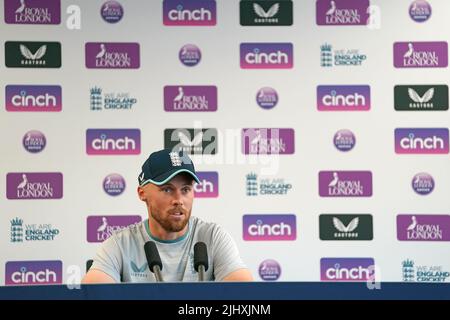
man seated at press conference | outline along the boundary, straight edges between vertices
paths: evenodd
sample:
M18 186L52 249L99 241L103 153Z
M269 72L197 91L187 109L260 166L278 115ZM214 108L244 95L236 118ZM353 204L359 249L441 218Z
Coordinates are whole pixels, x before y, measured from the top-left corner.
M195 172L194 165L187 154L164 149L151 154L142 166L142 171L138 178L139 185L137 189L139 199L146 203L149 219L116 232L101 245L88 272L82 280L82 284L97 283L139 282L220 281L253 281L252 275L241 259L236 244L228 233L217 224L205 222L191 214L194 196L193 184L200 182Z

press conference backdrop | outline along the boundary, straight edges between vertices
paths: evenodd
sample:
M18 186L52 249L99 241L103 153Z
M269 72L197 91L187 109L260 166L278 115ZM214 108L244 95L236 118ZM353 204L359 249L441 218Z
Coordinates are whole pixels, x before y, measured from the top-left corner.
M337 0L300 1L200 0L133 1L5 0L1 2L1 99L5 104L0 116L1 154L1 284L22 285L71 282L84 275L86 263L113 231L147 218L146 206L137 198L136 189L141 165L151 152L166 147L191 153L202 183L194 189L196 197L192 214L225 227L236 241L243 259L258 281L364 281L374 277L381 281L449 282L450 278L450 178L448 88L449 81L448 54L450 1L442 0L415 1ZM134 266L136 277L145 280L146 266Z

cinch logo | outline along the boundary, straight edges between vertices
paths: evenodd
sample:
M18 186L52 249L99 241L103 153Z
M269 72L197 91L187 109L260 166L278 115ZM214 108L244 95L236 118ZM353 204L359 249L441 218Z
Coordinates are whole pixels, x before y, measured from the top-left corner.
M201 183L199 184L194 184L194 190L196 198L213 198L218 197L219 190L218 177L218 172L197 172L197 175Z
M319 195L322 197L368 197L372 196L372 173L369 171L319 171Z
M402 111L433 111L448 110L448 85L398 85L394 87L394 102L395 110Z
M293 68L293 47L292 43L240 43L240 66L244 69L289 69Z
M12 285L33 285L56 284L62 284L62 261L10 261L6 263L5 270L5 285L9 286Z
M23 85L7 85L5 88L5 100L6 110L12 112L58 112L62 110L62 91L60 86L45 86Z
M216 0L164 0L163 5L163 23L167 26L212 26L216 25Z
M30 42L8 41L5 44L5 63L6 67L17 68L61 68L61 44L58 42Z
M140 129L88 129L86 132L86 152L90 155L133 155L140 154L141 146Z
M367 25L369 17L369 8L370 4L369 0L316 0L316 21L317 25L331 25L335 26L358 25Z
M174 152L181 151L188 154L216 154L218 146L218 134L217 129L213 128L200 129L181 128L177 129L164 129L164 148L173 150Z
M444 68L448 66L448 43L443 41L441 42L394 42L394 66L397 68L435 68L440 67Z
M60 0L42 0L38 1L20 0L4 0L5 10L5 22L9 24L60 24L61 18L61 7Z
M449 130L446 128L397 128L395 131L395 152L398 154L449 154Z
M164 111L186 111L188 112L193 111L217 111L217 86L164 86Z
M397 215L397 238L401 241L450 241L450 215L434 215L426 214L424 215L420 214L416 215L406 214Z
M293 5L291 0L274 1L274 0L257 1L253 0L240 0L240 24L243 26L288 26L293 24Z
M7 173L7 198L11 200L46 199L61 199L63 196L63 175L60 173Z
M375 263L373 258L321 258L321 281L373 281L375 278Z
M85 43L85 60L86 68L103 69L138 69L140 66L140 48L138 43Z
M322 214L319 216L320 234L320 240L373 240L373 228L372 215L366 214L350 214L346 215L338 214Z
M124 229L133 224L139 223L142 219L141 216L135 215L124 215L120 216L91 216L87 217L87 242L102 242L109 238L114 232Z
M241 138L242 146L242 150L243 154L293 154L295 150L295 134L294 129L288 128L243 128Z
M317 107L319 111L368 111L371 107L370 86L366 85L319 85L317 88Z
M243 239L246 241L284 241L289 240L291 241L296 239L296 216L293 214L283 214L261 215L251 215L243 215Z

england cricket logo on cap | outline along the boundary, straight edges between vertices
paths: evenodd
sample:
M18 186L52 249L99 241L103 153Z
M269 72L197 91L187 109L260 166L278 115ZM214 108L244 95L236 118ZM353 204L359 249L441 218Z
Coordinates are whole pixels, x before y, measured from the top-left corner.
M172 164L172 166L181 166L182 164L182 160L177 152L173 152L169 153L169 154Z

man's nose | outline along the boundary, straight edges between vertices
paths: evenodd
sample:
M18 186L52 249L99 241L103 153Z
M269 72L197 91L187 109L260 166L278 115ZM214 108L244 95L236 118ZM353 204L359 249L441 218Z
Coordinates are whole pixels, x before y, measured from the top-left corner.
M181 206L185 203L183 203L183 199L182 194L180 190L176 190L173 195L174 196L173 199L173 204L176 205Z

